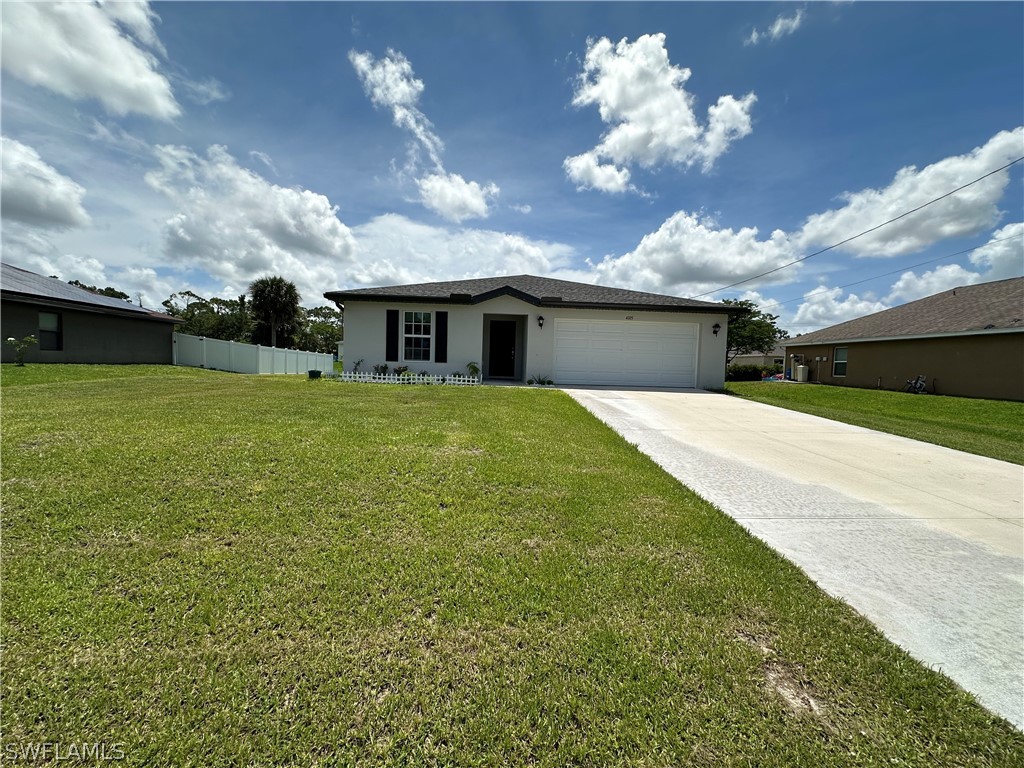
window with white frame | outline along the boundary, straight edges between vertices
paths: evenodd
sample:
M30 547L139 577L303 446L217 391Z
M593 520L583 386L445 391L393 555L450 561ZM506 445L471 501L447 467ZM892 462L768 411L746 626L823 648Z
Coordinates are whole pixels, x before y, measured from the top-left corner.
M431 361L432 312L404 311L403 361Z
M846 375L847 369L847 348L843 347L837 347L834 349L833 360L833 377L842 377Z

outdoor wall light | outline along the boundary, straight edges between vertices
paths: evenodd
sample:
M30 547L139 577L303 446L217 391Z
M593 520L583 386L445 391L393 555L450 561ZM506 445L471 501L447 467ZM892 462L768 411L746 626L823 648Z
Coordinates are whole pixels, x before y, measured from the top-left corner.
M721 324L717 323L715 323L712 327L713 334L716 336L718 335L721 329Z
M544 323L545 321L543 316L538 316L537 321L539 327L543 329Z

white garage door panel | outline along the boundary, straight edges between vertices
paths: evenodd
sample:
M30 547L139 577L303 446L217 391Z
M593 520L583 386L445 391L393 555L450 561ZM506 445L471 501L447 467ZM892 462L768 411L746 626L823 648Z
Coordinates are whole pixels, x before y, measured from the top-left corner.
M560 318L555 320L555 356L553 377L557 384L650 385L695 387L698 325L691 323L667 323L637 321L577 320Z

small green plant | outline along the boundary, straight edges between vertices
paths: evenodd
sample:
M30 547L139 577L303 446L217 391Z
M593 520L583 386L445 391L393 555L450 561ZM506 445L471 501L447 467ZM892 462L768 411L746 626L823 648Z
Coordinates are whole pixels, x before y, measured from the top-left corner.
M405 376L404 375L408 374L409 370L409 366L397 366L393 368L392 374Z
M4 342L13 347L15 351L15 364L20 367L24 367L24 355L27 350L38 343L35 335L28 335L19 340L13 337L8 337Z
M382 364L375 364L373 367L373 373L376 375L387 375L389 370L389 366L386 362Z
M352 373L358 373L360 369L364 362L364 359L358 359L353 365Z
M480 372L480 367L478 363L474 362L470 362L466 364L466 368L468 372L471 377L475 377L479 376Z
M555 382L551 379L545 375L536 375L531 377L527 381L527 385L536 385L540 386L547 385L551 385Z

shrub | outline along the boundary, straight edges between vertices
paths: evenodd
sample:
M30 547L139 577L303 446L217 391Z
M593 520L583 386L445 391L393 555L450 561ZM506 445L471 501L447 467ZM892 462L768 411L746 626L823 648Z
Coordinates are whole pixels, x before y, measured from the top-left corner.
M15 360L16 366L24 366L24 356L27 349L37 344L37 338L33 335L28 335L19 340L13 337L7 337L5 343L15 348Z
M760 381L762 378L762 367L755 365L731 365L727 370L726 381Z

